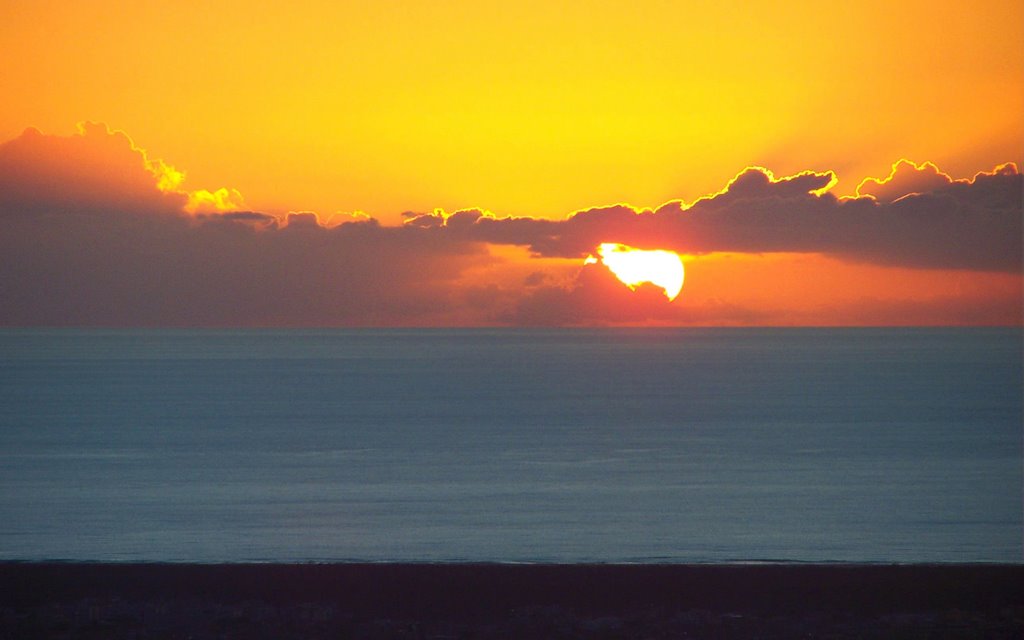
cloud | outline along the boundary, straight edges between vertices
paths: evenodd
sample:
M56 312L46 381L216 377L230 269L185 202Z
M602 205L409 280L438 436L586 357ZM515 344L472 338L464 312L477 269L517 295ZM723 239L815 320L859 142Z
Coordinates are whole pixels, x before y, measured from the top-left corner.
M73 216L56 224L47 218L22 218L6 223L0 240L0 325L199 326L312 326L432 324L436 318L457 317L450 309L456 280L464 270L492 260L483 245L445 241L408 230L384 228L374 222L343 224L329 229L298 215L286 226L274 226L258 215L243 213L192 220L184 217L161 219L112 216L98 220Z
M189 191L182 189L186 174L158 159L152 159L123 132L110 130L105 124L87 122L79 125L77 134L69 136L46 135L33 128L28 128L18 137L0 145L0 209L10 216L36 212L160 214L199 213L232 211L244 208L244 201L238 190L222 188L211 191L204 189Z
M188 200L185 206L185 210L190 213L233 211L244 208L244 200L241 194L235 189L220 188L212 192L204 189L188 193Z
M454 283L465 269L493 260L483 244L417 232L413 229L381 227L376 221L356 216L328 228L311 212L295 212L281 219L256 211L218 211L241 203L235 192L223 191L192 215L194 199L180 190L181 173L150 159L122 133L109 131L105 126L88 124L69 137L47 136L31 129L0 148L0 325L218 326L427 324L448 316Z
M828 193L837 178L830 172L809 172L778 178L764 168L747 168L716 193L690 203L674 201L652 210L620 204L581 210L562 220L503 216L481 209L409 213L401 226L384 226L364 214L334 214L325 219L313 212L290 212L284 218L246 209L237 190L185 191L183 173L149 156L122 133L89 123L73 136L47 136L31 128L0 148L0 325L149 326L300 326L481 324L564 325L633 323L698 324L773 323L784 313L708 296L671 303L652 285L630 291L600 265L582 266L582 259L604 241L691 254L801 252L832 255L848 261L931 269L1021 272L1021 175L1012 163L967 180L953 180L930 164L897 163L888 178L862 182L861 197L839 199ZM492 250L499 245L526 247L536 256L532 261ZM874 318L866 302L857 317ZM568 280L565 265L581 264ZM1007 317L1006 305L992 307Z
M515 325L534 326L642 323L658 319L669 320L679 311L670 305L661 289L653 285L640 285L634 291L622 285L609 270L595 263L582 267L575 281L568 287L553 285L541 286L525 294L511 311L501 317L503 322Z
M9 216L43 212L53 214L65 212L90 213L173 214L180 212L187 202L187 195L171 190L179 185L183 175L159 161L150 161L123 132L110 132L103 124L87 123L80 125L78 134L66 137L46 135L33 128L26 129L20 136L0 145L0 213Z
M584 257L599 243L612 241L643 248L658 248L693 254L716 252L797 252L830 253L848 260L907 267L1019 272L1021 268L1021 205L1022 177L1012 163L964 181L945 180L928 168L911 170L925 175L909 175L900 163L891 179L864 184L865 189L887 197L836 198L826 190L836 181L832 172L807 172L779 179L763 168L749 168L738 175L720 192L689 204L677 200L653 210L638 209L622 204L579 211L561 221L462 213L409 215L408 225L441 228L461 238L487 242L525 245L540 256ZM927 186L932 189L893 197L896 192Z
M950 176L944 173L933 163L927 162L920 165L905 158L892 165L891 173L885 178L865 178L858 186L856 192L858 196L869 196L880 202L889 203L907 195L932 192L942 190L954 182Z
M837 183L837 177L830 171L821 173L810 171L803 172L790 177L776 178L771 171L762 167L749 167L728 183L725 189L715 195L700 199L698 202L720 199L737 200L745 200L770 197L787 198L803 197L808 194L821 195Z

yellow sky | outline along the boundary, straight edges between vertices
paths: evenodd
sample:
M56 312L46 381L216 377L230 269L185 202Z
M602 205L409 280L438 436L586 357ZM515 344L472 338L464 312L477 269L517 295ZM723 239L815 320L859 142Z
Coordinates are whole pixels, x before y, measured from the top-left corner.
M251 2L6 2L0 5L0 48L6 61L0 80L0 137L9 140L30 124L51 133L71 133L79 120L95 120L126 131L154 156L186 172L189 189L235 188L258 210L365 211L389 223L402 211L478 206L502 213L561 217L574 209L619 201L645 207L715 191L746 165L763 165L785 175L808 169L837 171L837 193L850 193L865 176L884 176L899 157L933 161L954 176L966 176L1004 161L1024 162L1024 6L1017 2L695 3L665 2L403 2L306 2L298 6Z

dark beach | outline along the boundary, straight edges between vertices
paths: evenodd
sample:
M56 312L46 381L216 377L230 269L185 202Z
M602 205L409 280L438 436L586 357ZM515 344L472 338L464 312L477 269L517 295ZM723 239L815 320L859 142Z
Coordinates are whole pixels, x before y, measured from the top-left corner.
M369 638L783 638L806 637L853 638L1018 638L1024 631L1024 565L809 565L795 564L691 565L322 564L146 564L0 563L0 638Z

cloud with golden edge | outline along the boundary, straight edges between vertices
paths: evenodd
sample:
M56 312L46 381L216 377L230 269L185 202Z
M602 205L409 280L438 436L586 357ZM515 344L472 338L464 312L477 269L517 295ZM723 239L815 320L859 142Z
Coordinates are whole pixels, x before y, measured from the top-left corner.
M145 154L124 133L86 122L74 136L53 136L31 129L0 147L0 325L211 326L279 326L484 324L725 323L769 322L763 311L712 298L669 304L663 291L652 285L623 286L604 265L582 263L604 242L689 255L817 255L841 263L965 273L986 272L1019 278L1021 267L1022 176L1012 162L958 181L929 163L896 162L889 177L863 181L856 198L837 198L829 191L836 181L835 173L807 171L780 178L761 166L744 169L719 191L688 204L678 199L650 210L621 204L583 209L561 219L502 216L480 208L407 214L403 225L386 227L367 215L333 215L325 220L313 212L293 211L283 218L245 208L241 195L232 190L184 191L185 174ZM1006 304L1019 310L1019 285L1009 297L961 301L1006 317ZM511 257L493 247L526 248L533 257ZM523 264L558 265L559 277ZM502 273L516 273L514 280L499 280ZM564 278L571 263L577 275Z
M203 189L190 191L182 188L186 174L161 160L152 158L123 131L113 130L101 123L83 122L78 125L76 134L66 137L47 135L29 127L18 137L0 145L0 195L11 209L33 210L41 208L82 212L88 210L163 213L206 213L241 210L245 202L238 190L223 188L212 191Z
M187 192L188 199L184 210L191 214L200 213L235 211L243 209L245 205L241 194L236 189L221 188L212 192L205 189Z
M585 258L602 242L618 242L639 248L672 250L680 254L797 252L830 254L851 261L917 268L1018 272L1021 268L1021 175L1011 162L967 181L933 182L934 189L881 200L875 197L837 198L828 191L837 180L833 172L805 172L781 178L762 168L747 168L730 181L723 190L688 204L678 199L651 210L621 204L580 210L561 220L483 215L476 211L450 213L407 214L406 225L441 230L467 240L527 246L535 255ZM899 178L889 190L911 186ZM458 215L459 224L450 224ZM912 186L921 188L919 179Z
M944 189L955 181L930 161L919 164L907 159L901 159L893 164L890 174L884 178L866 178L857 186L856 193L858 197L871 197L880 202L892 202L908 195L932 192ZM963 184L969 181L961 180Z

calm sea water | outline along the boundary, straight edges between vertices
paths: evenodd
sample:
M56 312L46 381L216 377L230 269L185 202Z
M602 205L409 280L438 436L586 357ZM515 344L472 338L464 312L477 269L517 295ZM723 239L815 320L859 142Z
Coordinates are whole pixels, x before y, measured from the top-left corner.
M715 561L1022 562L1022 335L1019 329L676 329L670 330L0 331L0 559L207 561L283 560L706 562Z

